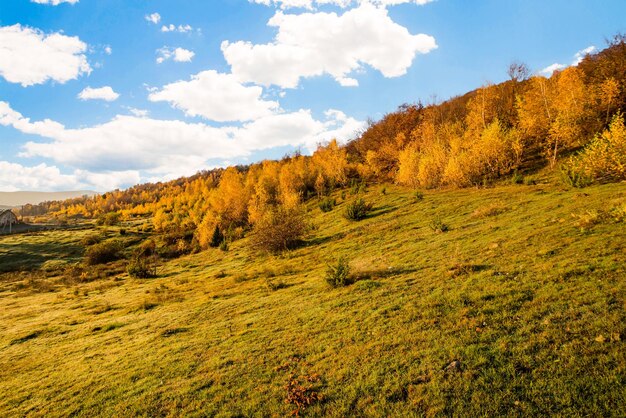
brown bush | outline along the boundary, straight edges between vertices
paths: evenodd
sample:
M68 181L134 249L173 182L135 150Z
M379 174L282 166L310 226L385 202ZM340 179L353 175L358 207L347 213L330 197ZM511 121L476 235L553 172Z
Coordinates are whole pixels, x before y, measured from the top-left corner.
M255 225L254 230L253 243L258 247L264 250L275 253L284 251L295 247L302 241L308 230L308 226L301 208L292 208L288 209L280 206L266 212L262 217Z

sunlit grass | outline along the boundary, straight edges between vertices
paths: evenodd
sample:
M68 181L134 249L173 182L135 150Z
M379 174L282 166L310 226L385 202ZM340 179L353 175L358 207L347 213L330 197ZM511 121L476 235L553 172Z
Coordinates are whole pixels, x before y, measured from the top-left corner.
M505 416L619 416L626 408L626 224L613 216L600 216L583 229L579 218L587 213L609 214L626 199L624 184L595 186L582 191L543 184L449 191L424 191L420 201L411 190L390 186L370 187L364 198L375 205L365 219L355 223L344 218L345 202L337 193L335 207L324 213L313 200L308 206L315 228L304 246L276 257L253 249L248 238L231 243L228 252L215 249L163 263L157 279L131 279L118 267L111 276L83 283L63 281L52 272L38 276L36 287L29 275L7 272L0 279L0 415L104 416L284 416L294 411L295 405L285 403L291 379L319 376L311 385L320 398L301 411L301 415L356 416ZM81 239L93 230L53 232L0 238L0 271L31 264L36 271L51 260L76 264L82 259ZM343 256L358 281L346 287L332 288L324 281L327 267ZM439 234L429 226L437 219L450 228Z

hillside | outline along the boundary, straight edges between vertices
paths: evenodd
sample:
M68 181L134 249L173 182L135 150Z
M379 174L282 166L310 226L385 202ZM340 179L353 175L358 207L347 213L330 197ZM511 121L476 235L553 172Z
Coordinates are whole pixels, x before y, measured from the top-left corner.
M72 191L50 192L20 191L18 192L0 192L0 207L13 208L25 205L37 205L44 202L65 200L87 196L94 196L99 193L92 191Z
M31 267L31 272L4 273L0 280L0 411L8 416L285 416L299 409L293 402L300 401L302 416L620 416L626 408L626 234L626 189L623 183L594 185L583 190L555 185L554 179L541 175L522 185L501 184L492 188L426 191L420 200L412 190L395 186L372 186L361 196L374 205L370 216L356 223L341 216L352 196L348 190L334 192L339 206L323 214L314 198L305 206L315 227L300 247L275 257L254 249L249 236L231 243L227 252L214 249L163 262L156 279L131 279L115 262L99 272L99 277L65 275L64 264L82 261L84 237L94 233L92 229L0 238L0 255L4 271ZM331 288L324 279L327 264L334 264L341 255L348 259L357 282L346 287ZM117 227L98 227L109 236L123 238L131 248L150 235L139 219ZM449 226L448 232L434 232L435 222Z

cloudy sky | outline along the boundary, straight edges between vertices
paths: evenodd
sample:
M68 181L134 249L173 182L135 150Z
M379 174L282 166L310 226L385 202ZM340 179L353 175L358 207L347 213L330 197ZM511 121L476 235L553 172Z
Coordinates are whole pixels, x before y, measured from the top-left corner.
M364 127L368 118L377 119L404 103L445 99L489 82L504 81L506 65L515 59L525 61L535 72L545 74L575 63L587 52L605 46L604 39L625 30L626 1L615 0L271 0L0 0L0 191L89 189L104 191L141 182L164 180L191 174L201 169L280 157L298 148L306 152L335 137L344 142Z

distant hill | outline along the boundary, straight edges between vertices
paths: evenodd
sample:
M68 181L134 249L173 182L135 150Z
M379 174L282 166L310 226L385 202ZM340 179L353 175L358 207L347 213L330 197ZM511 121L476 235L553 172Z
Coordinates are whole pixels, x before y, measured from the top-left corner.
M86 195L91 196L99 194L93 191L72 191L50 192L42 192L20 191L18 192L0 192L0 209L17 207L28 204L36 205L42 202L64 200L79 197Z

